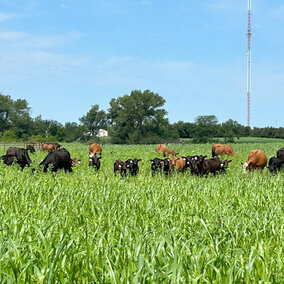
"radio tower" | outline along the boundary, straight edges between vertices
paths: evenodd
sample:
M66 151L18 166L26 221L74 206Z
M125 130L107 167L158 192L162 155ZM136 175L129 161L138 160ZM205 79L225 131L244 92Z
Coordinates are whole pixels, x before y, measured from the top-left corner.
M247 37L247 126L250 126L250 105L251 87L251 0L248 0L248 18Z

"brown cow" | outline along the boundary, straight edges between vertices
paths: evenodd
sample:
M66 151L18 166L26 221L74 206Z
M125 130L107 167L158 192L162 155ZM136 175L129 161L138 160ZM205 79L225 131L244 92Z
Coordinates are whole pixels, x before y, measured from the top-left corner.
M51 152L55 150L60 149L61 145L57 143L43 143L42 145L42 149L43 151L47 150L47 151Z
M175 161L176 163L177 158L172 156L172 157L169 158L170 162L170 170L173 170L175 166Z
M254 150L250 151L247 162L243 163L243 169L245 173L245 170L259 169L263 169L266 166L267 162L267 158L264 152L260 150Z
M222 144L213 144L212 147L212 157L214 157L220 155L231 155L235 156L235 153L232 147L233 146Z
M175 156L179 154L179 153L174 152L174 151L169 149L165 149L164 153L164 157L166 155L167 158L170 154L171 155Z
M181 157L180 157L176 159L175 164L177 171L180 172L184 171L185 167L185 160Z
M101 144L95 143L93 145L92 143L89 147L89 151L90 157L94 156L98 154L101 156L102 154L102 149L100 145Z
M159 144L156 148L156 152L163 153L164 158L165 157L169 157L167 156L171 155L175 156L179 154L180 153L177 153L172 150L167 148L165 144Z
M159 144L156 148L156 152L161 153L163 153L164 158L165 157L165 153L164 153L167 148L166 145L162 144Z

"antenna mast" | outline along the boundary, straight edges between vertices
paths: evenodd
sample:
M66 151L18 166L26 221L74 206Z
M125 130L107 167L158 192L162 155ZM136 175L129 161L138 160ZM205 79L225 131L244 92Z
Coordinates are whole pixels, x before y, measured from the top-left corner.
M250 126L250 105L251 87L251 34L251 0L248 0L248 18L247 37L247 126Z

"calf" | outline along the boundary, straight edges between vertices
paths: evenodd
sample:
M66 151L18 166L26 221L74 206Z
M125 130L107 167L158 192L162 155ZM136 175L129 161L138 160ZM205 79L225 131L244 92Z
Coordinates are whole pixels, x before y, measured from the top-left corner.
M124 176L122 175L126 176L126 166L125 162L118 160L116 160L114 164L114 173L116 176L117 172L120 172L121 176Z
M149 161L151 161L151 163L152 177L158 170L161 173L163 162L163 160L156 157L157 158L155 158Z
M44 165L44 167L43 171L46 172L50 163L53 166L51 170L52 172L56 172L60 169L64 169L65 171L72 172L72 161L70 155L70 153L64 148L56 150L53 150L55 151L49 153L39 165Z
M196 174L197 175L203 175L204 171L204 161L207 156L201 155L196 155L191 157L191 161L192 173Z
M224 168L225 164L221 162L221 160L219 158L215 157L216 158L207 159L209 160L204 160L202 172L202 174L207 175L210 173L214 173L212 174L216 175L216 172L222 170L220 169Z
M92 156L90 156L89 159L89 166L95 167L97 171L98 170L99 170L101 165L101 161L102 157Z
M185 164L186 164L185 160L181 157L180 157L176 159L175 164L176 168L178 172L183 172L185 169Z
M165 175L169 175L171 168L171 161L167 158L163 160L163 171Z
M136 159L136 158L134 159L127 159L129 160L125 161L126 167L128 169L131 176L136 176L138 174L139 170L139 168L138 163L141 162L141 159Z
M281 170L282 166L284 165L284 161L279 159L280 158L273 157L271 158L270 159L267 167L270 172L272 173L276 173L276 172Z
M29 167L31 163L31 160L26 149L23 148L11 147L6 151L6 155L11 155L15 157L16 158L16 162L20 165L22 171L25 166Z
M165 149L164 152L164 156L169 157L167 156L171 155L175 156L179 154L180 153L177 153L174 151L170 149Z

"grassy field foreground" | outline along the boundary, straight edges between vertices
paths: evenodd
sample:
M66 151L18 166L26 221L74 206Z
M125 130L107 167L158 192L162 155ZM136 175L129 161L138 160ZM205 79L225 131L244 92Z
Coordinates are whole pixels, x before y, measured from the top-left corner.
M16 165L8 167L0 163L0 282L35 282L39 283L70 282L120 283L163 282L225 282L284 282L284 231L283 172L273 176L266 170L243 174L240 162L246 161L249 151L253 149L261 149L270 157L276 155L276 150L284 146L278 142L265 144L235 144L234 148L237 154L230 166L226 175L210 176L206 178L191 176L189 172L164 177L163 175L151 176L149 159L156 157L155 146L104 146L102 166L98 174L88 166L88 146L72 144L63 145L71 152L72 157L82 158L82 164L75 167L73 173L43 174L37 166L46 154L41 152L31 155L36 171L32 176L31 169L26 168L22 173ZM143 158L138 176L123 178L113 176L113 162L118 159L136 158ZM206 154L210 157L211 145L187 145L169 145L183 155L196 154ZM5 152L0 149L1 155Z

